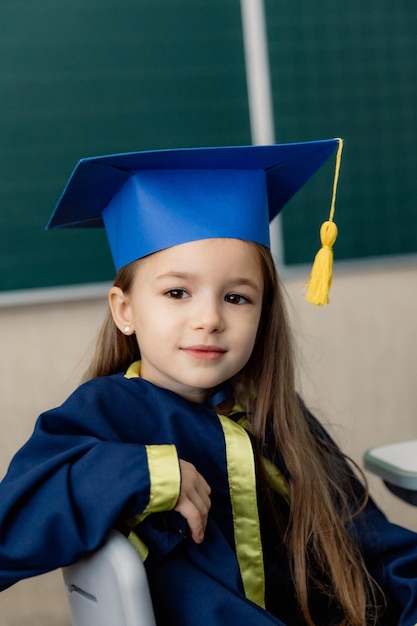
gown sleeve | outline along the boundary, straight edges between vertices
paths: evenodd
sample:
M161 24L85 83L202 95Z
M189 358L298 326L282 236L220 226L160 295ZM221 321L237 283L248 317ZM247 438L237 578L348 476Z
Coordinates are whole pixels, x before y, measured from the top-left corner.
M382 616L387 624L395 623L399 626L417 626L417 533L389 522L385 516L371 500L364 511L358 518L355 525L368 571L382 590L385 596L386 610Z
M361 513L354 519L353 530L368 570L370 574L384 594L385 599L381 599L381 604L386 605L378 624L390 626L394 623L398 626L417 626L417 533L390 522L370 497L367 504ZM365 494L364 487L348 464L344 462L346 474L351 476L350 491L353 496L353 510L357 509L357 502L363 502ZM316 435L325 441L330 443L340 459L341 452L318 420L303 407L311 428Z
M129 403L116 405L110 389L103 397L99 386L86 384L59 408L43 414L37 421L33 435L12 460L8 473L0 485L0 590L5 589L19 580L70 564L99 547L117 521L126 516L172 509L178 498L180 486L179 463L175 446L163 444L147 446L134 432L126 432L124 421L131 422Z

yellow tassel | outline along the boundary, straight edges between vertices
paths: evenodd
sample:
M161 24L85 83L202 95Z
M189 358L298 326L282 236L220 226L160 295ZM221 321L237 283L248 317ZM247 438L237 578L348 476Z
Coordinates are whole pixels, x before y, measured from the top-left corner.
M333 245L337 237L338 232L337 227L333 220L335 208L336 192L340 168L341 156L343 145L343 139L338 139L339 144L336 157L335 173L333 187L333 192L329 220L323 223L320 230L320 236L322 247L316 255L307 287L308 290L306 298L310 303L321 306L329 304L329 298L328 296L332 280L333 258Z
M335 223L331 221L325 221L321 227L320 232L320 236L322 244L322 248L317 253L314 262L308 286L307 300L316 305L325 305L329 303L329 293L332 280L333 252L332 248L337 236L337 227Z

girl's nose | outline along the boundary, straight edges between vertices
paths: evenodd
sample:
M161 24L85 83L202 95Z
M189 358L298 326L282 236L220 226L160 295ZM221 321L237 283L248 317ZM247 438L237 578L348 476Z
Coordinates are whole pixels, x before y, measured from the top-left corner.
M224 325L224 323L221 311L221 305L215 300L211 298L204 298L196 304L193 317L192 325L195 330L201 329L211 333L216 332L222 332Z

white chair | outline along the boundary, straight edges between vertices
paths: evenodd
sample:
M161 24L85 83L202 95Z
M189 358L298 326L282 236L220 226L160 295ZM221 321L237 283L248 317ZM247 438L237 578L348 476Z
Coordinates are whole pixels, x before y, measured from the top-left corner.
M156 626L145 568L137 552L124 536L118 532L112 530L105 545L92 555L62 570L68 599L73 626Z
M410 504L417 506L417 439L403 442L381 445L368 449L364 455L364 468L379 476L390 490L397 496Z

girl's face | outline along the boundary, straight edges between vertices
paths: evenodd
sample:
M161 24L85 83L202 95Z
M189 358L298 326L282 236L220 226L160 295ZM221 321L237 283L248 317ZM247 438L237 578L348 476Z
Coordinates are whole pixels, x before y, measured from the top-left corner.
M196 402L204 402L209 390L230 378L240 371L248 360L252 352L260 320L263 294L263 278L260 260L256 251L249 243L235 239L206 239L175 246L153 254L137 263L132 290L127 294L114 286L110 292L110 304L115 322L121 331L127 326L135 331L142 359L141 370L142 378Z

